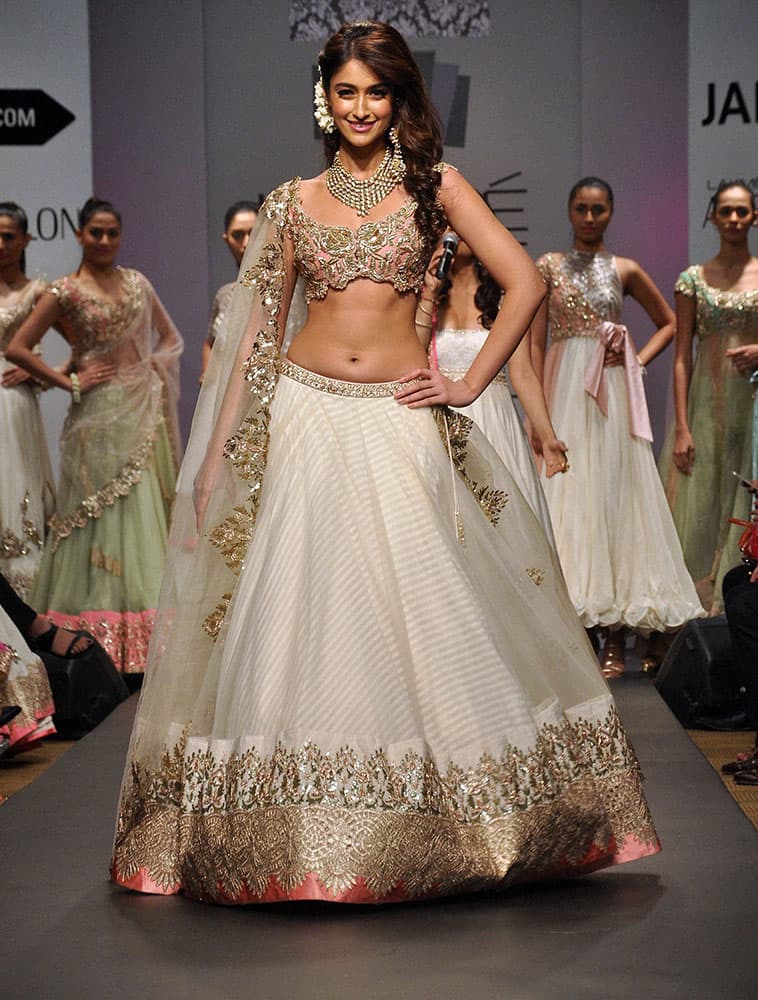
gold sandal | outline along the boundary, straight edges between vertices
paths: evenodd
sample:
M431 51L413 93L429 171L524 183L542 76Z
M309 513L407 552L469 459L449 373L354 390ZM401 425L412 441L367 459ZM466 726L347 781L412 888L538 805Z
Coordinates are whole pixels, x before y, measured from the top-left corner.
M601 671L605 679L612 679L623 675L625 671L625 635L623 631L619 631L608 634L602 654Z

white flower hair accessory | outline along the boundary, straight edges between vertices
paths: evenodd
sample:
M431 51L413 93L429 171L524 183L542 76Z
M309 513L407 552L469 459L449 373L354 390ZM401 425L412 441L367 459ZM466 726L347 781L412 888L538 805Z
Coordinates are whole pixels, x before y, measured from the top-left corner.
M319 127L323 132L329 134L334 132L336 128L334 120L328 105L321 75L319 73L319 78L314 87L314 116Z

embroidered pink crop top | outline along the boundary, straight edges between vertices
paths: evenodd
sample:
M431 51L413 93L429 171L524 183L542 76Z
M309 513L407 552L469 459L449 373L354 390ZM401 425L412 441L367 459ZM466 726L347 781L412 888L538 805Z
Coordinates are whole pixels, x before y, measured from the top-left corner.
M347 226L330 226L319 222L307 215L300 204L299 193L300 177L290 183L291 197L287 211L287 231L293 243L295 268L305 281L305 300L324 299L329 289L342 290L352 281L361 278L391 283L398 292L419 291L422 286L427 261L423 243L415 223L416 201L409 197L399 209L379 220L364 222L355 229Z

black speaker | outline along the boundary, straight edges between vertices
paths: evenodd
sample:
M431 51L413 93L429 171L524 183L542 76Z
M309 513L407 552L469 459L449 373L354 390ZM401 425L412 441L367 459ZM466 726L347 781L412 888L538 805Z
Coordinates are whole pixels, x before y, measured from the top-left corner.
M69 738L78 738L93 729L121 702L130 695L124 681L107 653L96 641L89 649L77 656L61 657L45 652L40 654L46 669L52 692L55 708L53 720L59 735Z
M724 730L747 729L742 703L742 692L734 663L728 624L725 616L721 615L688 622L677 635L664 658L655 681L657 689L679 721L685 728Z

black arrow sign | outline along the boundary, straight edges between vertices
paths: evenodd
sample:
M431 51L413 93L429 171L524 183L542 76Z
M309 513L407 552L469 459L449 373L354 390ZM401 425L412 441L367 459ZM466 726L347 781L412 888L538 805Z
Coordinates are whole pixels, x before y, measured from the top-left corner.
M40 89L0 89L0 145L43 145L75 120L75 115Z

